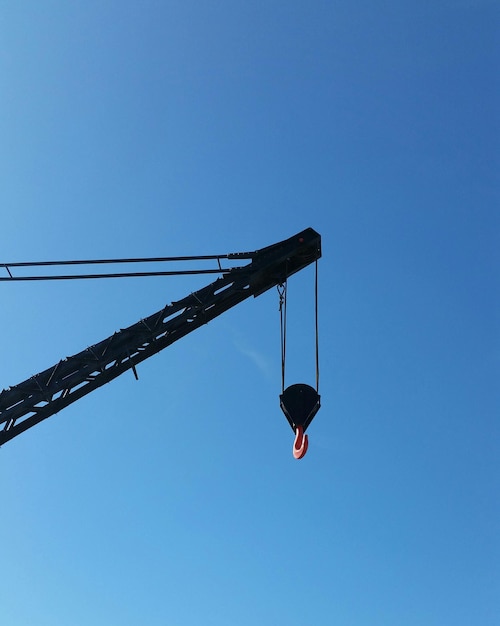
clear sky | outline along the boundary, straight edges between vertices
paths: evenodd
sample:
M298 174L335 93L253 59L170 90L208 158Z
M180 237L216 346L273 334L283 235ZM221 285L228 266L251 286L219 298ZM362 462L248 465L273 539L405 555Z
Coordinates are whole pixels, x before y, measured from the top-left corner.
M278 298L275 290L245 302L138 367L139 381L129 372L3 446L0 452L1 622L7 626L448 626L497 626L500 622L499 389L499 105L498 62L499 2L484 0L361 0L75 1L4 0L0 5L0 262L221 253L256 250L311 226L322 235L324 255L319 264L321 409L309 429L310 449L302 461L291 457L293 434L278 406L281 387ZM0 389L16 384L211 281L203 277L0 284ZM290 279L287 383L314 383L313 271L309 268Z

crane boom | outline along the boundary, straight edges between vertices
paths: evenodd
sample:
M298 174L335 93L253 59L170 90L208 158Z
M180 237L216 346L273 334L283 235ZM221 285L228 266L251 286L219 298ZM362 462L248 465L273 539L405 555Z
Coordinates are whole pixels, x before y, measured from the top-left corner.
M310 227L288 239L251 253L236 253L227 256L232 259L251 258L251 262L244 266L231 269L216 281L176 302L167 305L159 311L72 356L63 359L53 366L0 393L0 446L33 426L46 419L95 389L109 382L129 369L135 370L135 366L251 296L256 297L273 287L282 283L291 275L311 264L321 256L321 236Z

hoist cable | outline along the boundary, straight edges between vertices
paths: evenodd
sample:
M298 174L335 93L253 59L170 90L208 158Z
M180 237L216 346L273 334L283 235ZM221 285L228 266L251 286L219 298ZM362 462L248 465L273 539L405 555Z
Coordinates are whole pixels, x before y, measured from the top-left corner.
M316 354L316 390L319 394L319 335L318 312L318 261L316 258L315 267L315 330Z
M287 280L283 283L278 285L280 320L281 363L282 383L282 393L284 392L285 386L286 350L287 316ZM315 355L316 377L316 390L319 394L319 380L320 376L319 357L319 331L318 294L319 290L318 285L318 262L316 259L315 266L315 282L314 291L315 313Z
M286 353L286 318L287 296L287 282L285 279L285 282L277 287L280 299L279 305L280 315L280 330L281 352L281 362L282 384L282 393L284 392L285 384L285 375Z

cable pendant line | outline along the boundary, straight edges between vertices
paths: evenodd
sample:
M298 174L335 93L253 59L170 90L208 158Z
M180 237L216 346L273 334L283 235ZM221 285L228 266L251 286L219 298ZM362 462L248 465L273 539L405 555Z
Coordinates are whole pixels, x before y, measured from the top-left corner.
M70 260L60 261L17 262L9 263L0 263L0 267L8 268L9 267L27 267L50 266L79 265L104 264L135 263L162 262L196 261L242 258L250 258L254 255L251 253L232 253L234 254L211 255L180 256L162 257L145 257L131 258L109 259Z
M59 275L33 276L13 276L7 267L9 277L0 277L0 282L29 281L58 280L92 279L105 278L118 278L141 277L168 276L194 275L203 274L217 274L226 273L240 268L227 268L196 270L162 271L113 273L91 274Z
M0 281L8 282L9 281L58 280L108 278L120 278L154 276L173 276L182 275L227 273L239 268L223 268L221 264L222 259L236 260L251 259L255 258L255 252L234 253L213 255L192 255L161 257L146 257L103 259L24 262L0 263L0 267L6 271L8 276L0 277ZM217 261L218 269L184 270L169 271L127 272L112 272L96 274L49 275L21 276L14 276L10 269L17 268L32 268L45 267L123 264L182 262L189 262L191 261Z
M287 318L287 280L278 286L280 318L281 361L282 379L282 393L284 392L285 386L286 350ZM315 293L314 297L315 309L315 352L316 386L316 392L319 393L319 380L320 376L319 359L319 326L318 303L318 263L316 259L315 266Z

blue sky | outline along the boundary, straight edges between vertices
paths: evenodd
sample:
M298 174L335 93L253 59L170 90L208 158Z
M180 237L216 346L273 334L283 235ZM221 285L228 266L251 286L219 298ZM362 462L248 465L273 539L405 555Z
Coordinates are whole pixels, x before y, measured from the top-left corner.
M249 625L460 626L498 624L500 610L499 475L499 252L498 1L435 1L183 2L4 1L0 8L0 263L39 260L223 253L258 249L312 226L323 236L323 257L320 262L320 339L322 408L309 429L310 449L301 462L291 457L292 433L279 408L280 376L278 295L274 290L244 303L140 365L138 383L130 372L8 443L0 449L2 618L9 626ZM184 277L61 283L0 283L0 388L11 386L195 290L211 280ZM287 383L314 383L314 272L309 268L290 279Z

